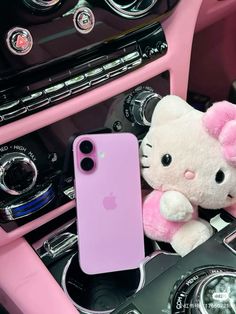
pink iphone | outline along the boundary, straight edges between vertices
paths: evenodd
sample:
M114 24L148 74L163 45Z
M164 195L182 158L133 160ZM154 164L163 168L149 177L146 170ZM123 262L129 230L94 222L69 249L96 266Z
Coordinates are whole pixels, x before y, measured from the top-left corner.
M135 136L129 133L122 133L120 134L103 134L83 135L76 138L73 145L77 213L79 244L79 258L80 266L85 273L90 274L95 274L125 270L137 268L144 257L144 239L142 219L142 209L138 142Z

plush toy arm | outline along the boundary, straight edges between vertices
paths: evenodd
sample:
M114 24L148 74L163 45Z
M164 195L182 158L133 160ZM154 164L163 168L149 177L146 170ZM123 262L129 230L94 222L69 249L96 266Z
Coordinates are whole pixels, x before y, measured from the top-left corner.
M177 222L190 220L192 217L193 212L193 208L191 204L187 198L181 193L176 191L166 191L162 196L160 200L160 211L163 216L168 220Z

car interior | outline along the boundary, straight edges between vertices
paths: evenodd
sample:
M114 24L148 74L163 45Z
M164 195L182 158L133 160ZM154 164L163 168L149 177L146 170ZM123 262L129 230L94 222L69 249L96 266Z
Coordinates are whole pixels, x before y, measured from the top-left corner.
M130 133L140 145L150 129L154 109L166 95L176 95L187 101L193 108L204 113L216 102L227 101L236 105L236 0L12 0L0 2L0 250L0 314L163 314L178 314L185 313L236 314L236 216L222 208L215 210L199 208L199 216L210 224L214 232L209 239L184 256L180 256L169 243L152 239L146 236L138 240L138 222L140 227L141 220L125 213L126 225L118 219L107 230L106 218L94 212L101 190L115 182L126 200L131 195L150 192L153 188L141 178L140 187L127 181L138 158L133 155L131 141L118 158L110 159L109 175L93 174L94 156L89 139L97 146L96 159L106 160L105 149L115 154L123 144L118 142L118 135ZM85 272L82 264L83 240L85 236L87 255L91 256L90 266L102 264L101 269L110 269L118 258L114 252L119 249L124 260L131 261L135 253L142 251L144 255L137 266L104 271ZM114 196L110 193L102 202L107 214L113 213L116 206ZM78 137L86 140L80 144L81 172L77 177L75 150ZM105 254L106 249L111 242L113 253ZM124 170L120 164L124 154L126 159ZM112 239L112 230L122 230ZM76 210L84 205L84 212ZM101 236L109 238L104 243ZM130 238L133 246L128 248ZM196 155L201 154L196 148Z

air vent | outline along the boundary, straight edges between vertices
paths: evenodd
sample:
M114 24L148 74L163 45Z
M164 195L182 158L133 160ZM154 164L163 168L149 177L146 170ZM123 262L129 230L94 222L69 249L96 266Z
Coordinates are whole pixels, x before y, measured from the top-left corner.
M118 14L124 17L133 19L142 17L149 13L149 12L154 5L159 1L157 0L109 0L105 0L105 1L113 11L114 11Z

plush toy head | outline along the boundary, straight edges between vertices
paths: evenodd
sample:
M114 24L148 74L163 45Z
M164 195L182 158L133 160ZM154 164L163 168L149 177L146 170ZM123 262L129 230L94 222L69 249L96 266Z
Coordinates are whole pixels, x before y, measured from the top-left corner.
M144 178L152 188L162 191L177 191L182 193L192 204L211 209L216 209L229 206L236 202L236 106L225 101L215 104L205 113L195 110L183 100L176 96L165 96L158 104L155 109L149 131L143 140L141 146L141 152L142 174Z

